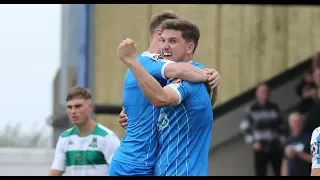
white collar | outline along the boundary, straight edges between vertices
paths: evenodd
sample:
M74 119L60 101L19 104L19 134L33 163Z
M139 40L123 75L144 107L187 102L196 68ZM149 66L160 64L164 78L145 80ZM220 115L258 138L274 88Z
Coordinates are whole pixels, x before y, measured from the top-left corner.
M156 55L160 55L161 54L151 53L149 51L145 51L140 55L143 56L147 56L152 57Z

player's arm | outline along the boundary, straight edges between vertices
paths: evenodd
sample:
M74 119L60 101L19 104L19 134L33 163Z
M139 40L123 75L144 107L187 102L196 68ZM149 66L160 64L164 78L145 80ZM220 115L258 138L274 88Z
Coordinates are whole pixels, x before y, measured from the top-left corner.
M319 147L319 143L317 139L319 136L319 132L318 128L313 131L310 143L311 148L312 160L312 165L311 176L320 176L320 164Z
M207 82L208 78L204 70L194 66L188 63L179 62L177 63L168 63L168 62L161 68L165 69L163 70L165 78L169 79L170 78L174 78L181 79L186 81L195 83L200 82Z
M51 176L62 176L65 170L66 164L66 159L64 150L63 146L63 142L60 136L59 138L56 146L54 159L50 170L48 175Z
M115 151L120 145L120 141L118 137L114 134L108 134L104 139L104 143L103 141L101 152L102 150L105 159L108 165L110 165L112 160L113 155Z
M172 83L162 88L163 89L162 92L159 88L159 94L154 94L149 100L154 106L159 108L164 107L171 106L175 106L181 103L181 102L186 96L188 91L186 90L188 89L185 85L184 87L180 81L179 83L180 80L176 80L179 81L175 83Z
M211 89L210 95L211 103L212 107L216 102L218 97L220 86L219 84L218 87L217 87L212 90Z
M206 84L206 86L210 95L211 100L211 104L213 107L217 100L220 87L220 75L217 70L213 69L204 68L208 76L209 76L208 81Z
M198 91L202 84L203 83L190 83L185 81L181 82L180 80L176 80L171 83L163 88L164 92L164 93L161 98L160 95L158 95L160 100L153 102L153 105L160 108L160 107L175 106L179 104L188 96Z
M208 78L204 70L195 67L190 64L184 63L166 63L161 61L157 63L152 63L151 67L149 66L148 72L154 76L159 75L155 78L159 78L160 73L164 78L176 78L185 80L191 82L206 82ZM137 79L142 79L148 73L142 66L139 62L136 56L136 44L131 39L127 38L127 39L121 42L117 50L117 53L119 57L128 67L132 72ZM145 56L150 60L151 57ZM150 75L149 75L147 79L150 79ZM160 68L156 68L160 66Z
M157 97L150 100L149 100L154 106L159 108L164 107L171 106L175 106L181 103L181 102L185 96L185 92L183 86L179 83L176 84L171 84L164 87L162 92L160 93L162 94L155 94L153 95Z
M127 64L128 66L131 70L136 79L141 90L145 96L154 106L158 107L162 107L166 105L173 105L175 101L178 102L177 97L178 99L178 97L172 89L166 88L162 88L162 87L155 78L148 73L137 61L130 61L132 62ZM168 66L166 67L171 67L168 65L175 64L179 64L177 63L171 63L166 65ZM181 63L184 64L188 64L186 63ZM173 67L172 65L171 68Z

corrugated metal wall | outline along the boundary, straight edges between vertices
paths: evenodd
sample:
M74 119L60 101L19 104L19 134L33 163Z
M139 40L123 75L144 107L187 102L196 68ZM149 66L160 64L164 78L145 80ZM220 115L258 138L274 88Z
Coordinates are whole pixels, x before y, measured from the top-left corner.
M149 41L148 27L151 15L167 9L174 10L186 18L195 22L199 25L201 32L200 43L194 58L208 67L215 67L221 74L222 80L219 103L222 103L262 81L267 79L279 73L296 64L313 53L320 49L320 33L320 7L292 6L280 6L232 5L171 5L96 5L95 10L95 81L95 86L94 90L96 103L101 104L121 104L122 96L123 77L127 68L120 61L116 56L116 49L123 38L130 37L138 44L138 51L143 51L147 49ZM99 115L96 119L122 135L124 131L118 126L117 116Z

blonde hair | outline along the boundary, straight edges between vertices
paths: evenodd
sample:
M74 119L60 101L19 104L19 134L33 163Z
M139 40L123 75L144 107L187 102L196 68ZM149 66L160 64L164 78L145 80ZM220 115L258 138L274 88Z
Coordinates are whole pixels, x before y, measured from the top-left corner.
M89 89L78 86L77 86L70 88L68 91L68 92L67 96L66 101L68 101L76 97L82 98L87 100L91 98L92 97L91 93Z

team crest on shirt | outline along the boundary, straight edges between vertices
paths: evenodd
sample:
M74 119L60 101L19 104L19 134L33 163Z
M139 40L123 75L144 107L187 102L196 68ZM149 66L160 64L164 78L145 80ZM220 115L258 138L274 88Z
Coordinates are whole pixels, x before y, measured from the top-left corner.
M172 82L173 84L180 83L183 81L181 79L172 79Z
M318 153L318 144L319 143L315 142L311 144L311 148L310 146L312 156L315 157Z
M182 85L182 80L180 79L170 79L170 85L175 88L177 88Z
M93 137L91 143L90 142L89 147L96 148L97 146L97 137Z
M182 82L182 80L181 79L171 78L170 80L170 84L176 84L180 85Z
M155 60L163 59L163 57L159 54L155 54L157 55L152 56L152 59Z
M167 114L166 113L162 113L159 118L158 120L157 127L158 131L160 131L167 127L169 123L169 121L167 117Z

